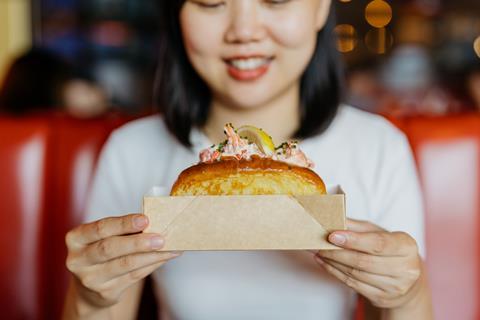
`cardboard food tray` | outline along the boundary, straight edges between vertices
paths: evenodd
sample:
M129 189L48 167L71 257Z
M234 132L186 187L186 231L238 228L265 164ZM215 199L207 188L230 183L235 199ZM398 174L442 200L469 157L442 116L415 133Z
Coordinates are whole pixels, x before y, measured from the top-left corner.
M328 234L335 230L345 230L345 196L340 187L336 186L329 189L328 195L300 196L278 195L243 196L196 196L180 197L158 196L159 192L165 195L165 189L154 188L150 194L144 197L143 206L145 215L149 217L150 224L144 232L162 234L167 241L163 251L241 250L296 250L319 249L338 249L327 241Z

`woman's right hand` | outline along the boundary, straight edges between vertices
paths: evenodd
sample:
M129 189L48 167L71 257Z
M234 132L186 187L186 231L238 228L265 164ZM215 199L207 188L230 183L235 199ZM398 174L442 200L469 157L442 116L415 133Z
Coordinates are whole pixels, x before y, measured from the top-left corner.
M76 291L80 298L90 306L96 308L108 308L119 302L123 292L132 285L139 282L169 260L178 257L182 253L158 252L164 245L164 240L159 234L150 234L140 233L148 226L148 218L144 215L136 214L120 217L106 218L98 221L82 225L70 231L66 236L66 241L68 252L66 263L68 270L74 275Z

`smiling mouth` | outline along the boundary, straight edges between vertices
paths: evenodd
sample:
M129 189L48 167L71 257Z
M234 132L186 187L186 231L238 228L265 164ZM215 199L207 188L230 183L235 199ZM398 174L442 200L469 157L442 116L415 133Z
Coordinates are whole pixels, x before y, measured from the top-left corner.
M245 71L257 69L269 64L273 59L273 57L251 57L249 58L238 58L226 59L225 62L229 65L239 70Z
M257 56L252 56L248 57L237 57L224 60L227 65L228 74L234 79L240 81L253 81L258 79L268 72L270 65L274 58L273 57Z

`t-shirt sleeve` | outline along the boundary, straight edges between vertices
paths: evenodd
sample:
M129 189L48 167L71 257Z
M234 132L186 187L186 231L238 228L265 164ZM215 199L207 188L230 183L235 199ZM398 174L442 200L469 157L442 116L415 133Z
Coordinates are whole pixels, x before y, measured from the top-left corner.
M130 208L128 201L129 187L125 173L126 173L125 163L122 156L122 146L116 133L117 132L113 132L105 144L100 154L87 203L84 222L89 222L112 216L119 216L130 213L134 213L136 208Z
M421 256L425 257L424 212L420 185L412 152L406 136L395 128L394 131L384 137L385 139L383 148L377 169L378 179L376 185L377 189L373 214L375 222L382 227L390 231L402 231L407 233L416 240Z

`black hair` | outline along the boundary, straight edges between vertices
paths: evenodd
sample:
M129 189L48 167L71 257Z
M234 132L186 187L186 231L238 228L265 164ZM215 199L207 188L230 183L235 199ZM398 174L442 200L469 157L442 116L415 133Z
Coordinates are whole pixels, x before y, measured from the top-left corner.
M206 122L211 101L211 94L209 88L196 72L189 61L183 44L179 19L181 9L186 0L169 0L160 2L161 21L160 34L160 50L155 89L155 102L162 113L169 131L184 145L190 147L191 143L189 139L191 128L197 126L203 126ZM304 139L322 133L327 129L336 114L343 95L343 66L336 45L336 39L334 31L336 22L333 6L325 26L318 34L316 47L312 58L301 79L300 102L300 114L301 118L300 127L293 138Z
M7 72L0 90L0 111L12 114L23 114L34 111L40 111L51 110L59 107L60 101L60 94L62 87L71 76L71 69L69 64L60 57L48 50L41 48L32 48L14 60L14 61Z

